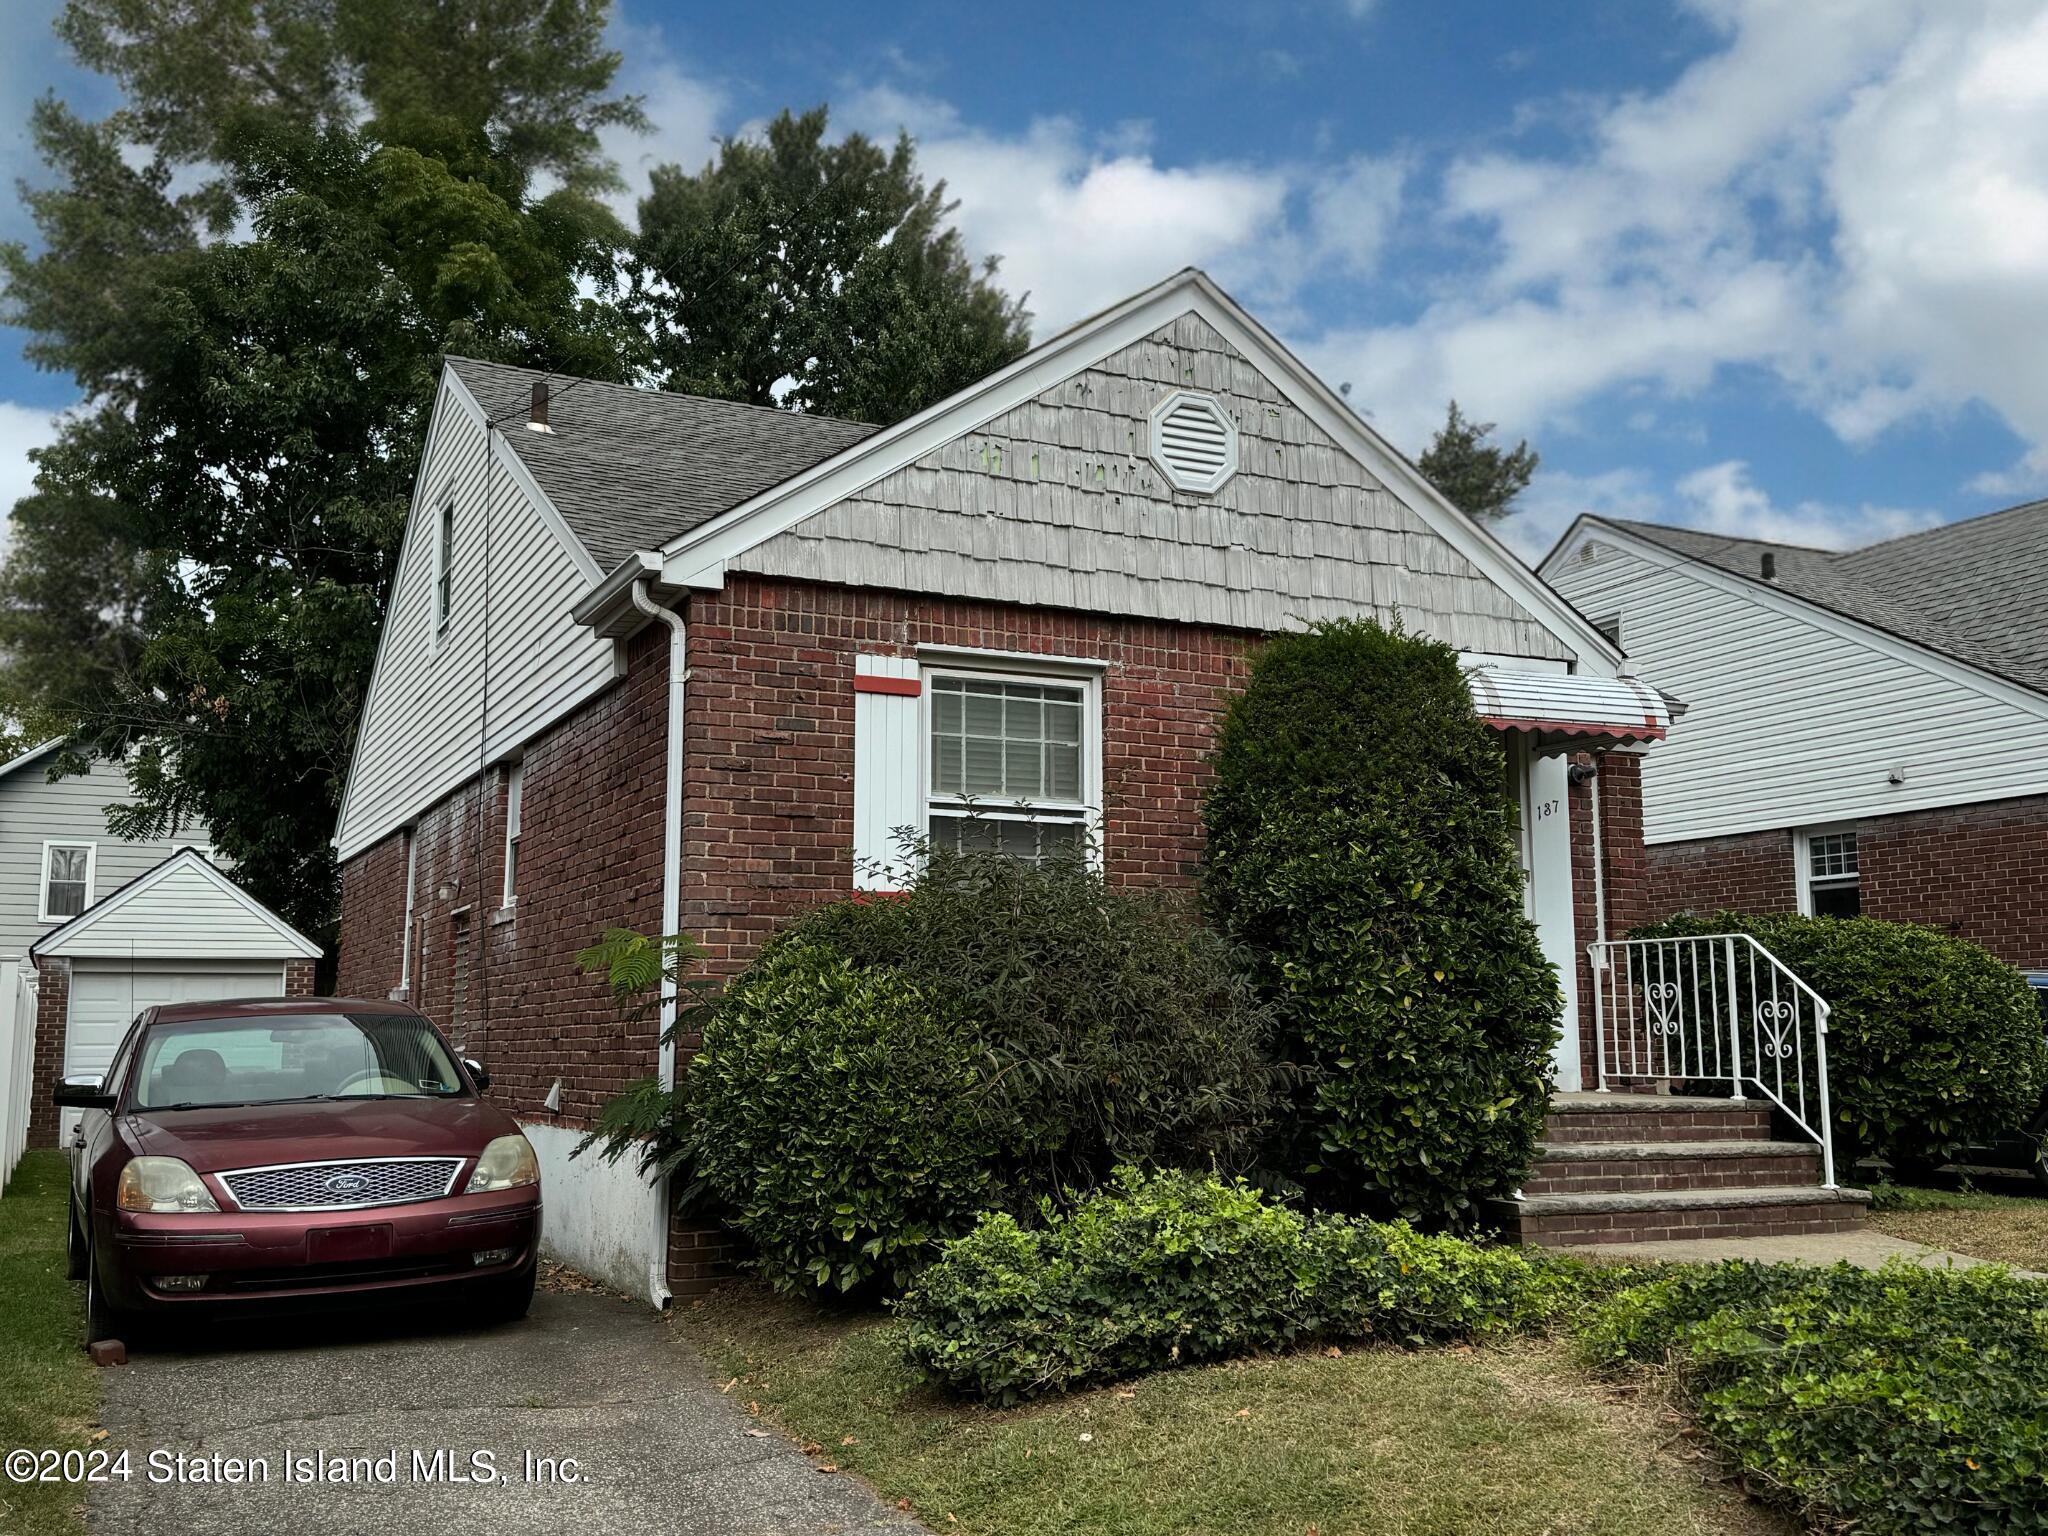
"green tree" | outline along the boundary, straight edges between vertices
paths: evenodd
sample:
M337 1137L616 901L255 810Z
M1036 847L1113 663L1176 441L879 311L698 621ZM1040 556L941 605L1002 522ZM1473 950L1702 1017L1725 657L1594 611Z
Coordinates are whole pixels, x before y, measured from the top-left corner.
M639 211L633 307L655 338L655 355L665 388L882 423L902 419L1010 362L1028 346L1028 313L995 285L996 257L975 268L964 251L943 183L924 185L907 134L888 151L858 134L826 143L827 111L821 107L801 115L781 114L760 140L728 139L715 160L693 174L676 165L657 169Z
M40 458L37 492L18 509L16 547L0 585L1 686L24 713L65 724L70 768L95 757L127 762L134 801L115 817L116 831L147 836L202 819L257 893L313 932L332 926L335 882L328 846L442 352L457 351L603 377L622 377L637 358L636 333L616 305L587 295L616 283L626 234L599 198L617 180L597 147L602 128L640 121L637 103L606 94L618 60L601 42L609 0L70 0L57 26L82 61L114 77L124 102L97 124L46 97L31 124L54 185L25 194L41 245L0 248L6 320L30 331L30 356L75 378L89 404Z
M1446 644L1345 620L1273 638L1254 657L1246 689L1230 703L1220 730L1215 777L1204 808L1210 845L1204 892L1217 918L1254 956L1255 974L1281 1014L1282 1056L1299 1071L1300 1097L1280 1163L1325 1203L1438 1223L1468 1224L1528 1167L1547 1106L1549 1062L1563 1002L1522 902L1523 880L1500 740L1476 718L1456 653Z
M1439 429L1416 464L1425 476L1447 499L1481 523L1497 521L1509 514L1518 495L1526 488L1541 460L1525 439L1508 451L1489 441L1496 424L1467 419L1454 399L1449 405L1445 425Z

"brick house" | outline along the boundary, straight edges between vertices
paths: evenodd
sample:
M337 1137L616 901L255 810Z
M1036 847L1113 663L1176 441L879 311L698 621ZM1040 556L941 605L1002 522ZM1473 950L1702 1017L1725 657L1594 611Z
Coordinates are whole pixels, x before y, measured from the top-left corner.
M341 990L412 1000L485 1062L543 1159L551 1244L585 1269L660 1299L703 1282L717 1235L670 1229L666 1200L624 1169L569 1155L602 1103L636 1077L674 1072L652 1021L626 1022L573 957L608 925L690 932L729 974L792 912L897 878L892 828L996 844L1026 858L1088 829L1111 880L1185 885L1198 874L1205 761L1218 715L1260 634L1329 616L1372 614L1446 640L1467 657L1479 712L1502 731L1504 775L1522 805L1529 908L1568 995L1558 1083L1579 1086L1586 943L1643 914L1638 755L1669 723L1660 695L1625 675L1621 652L1487 533L1450 506L1350 408L1203 275L1189 270L1102 313L954 397L888 429L448 360L335 839L342 866Z
M1910 920L1965 935L2022 968L2048 971L2048 591L2041 574L2048 556L2048 501L2039 501L1854 550L1831 552L1583 516L1542 562L1540 572L1686 706L1683 727L1643 773L1644 907L1655 918L1686 910L1796 911Z

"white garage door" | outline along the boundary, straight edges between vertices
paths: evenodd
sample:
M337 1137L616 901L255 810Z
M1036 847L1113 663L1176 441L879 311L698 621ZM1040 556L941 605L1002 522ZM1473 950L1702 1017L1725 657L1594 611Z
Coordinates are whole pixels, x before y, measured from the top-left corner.
M275 963L218 969L162 971L95 970L75 962L71 985L65 1075L104 1072L129 1024L145 1008L170 1003L283 994L283 970Z

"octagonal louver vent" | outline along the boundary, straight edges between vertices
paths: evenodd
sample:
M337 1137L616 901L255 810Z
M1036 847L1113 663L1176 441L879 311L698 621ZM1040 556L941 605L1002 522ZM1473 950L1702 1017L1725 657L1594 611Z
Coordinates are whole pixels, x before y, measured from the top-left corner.
M1169 482L1181 490L1210 493L1224 484L1237 469L1238 441L1235 424L1214 398L1178 391L1161 402L1151 415L1150 455Z

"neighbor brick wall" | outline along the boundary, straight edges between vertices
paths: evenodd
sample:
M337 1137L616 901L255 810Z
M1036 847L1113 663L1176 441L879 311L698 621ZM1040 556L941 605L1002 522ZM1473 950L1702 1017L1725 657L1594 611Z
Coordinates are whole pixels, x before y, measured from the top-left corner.
M286 962L285 971L284 993L285 997L309 997L315 994L316 961L308 959L294 959Z
M1866 819L1857 822L1861 908L1865 916L1926 924L1975 940L2015 966L2048 970L2048 796L2034 796ZM1790 829L1648 847L1653 917L1689 910L1792 911L1798 905L1792 833Z
M70 960L64 957L50 957L37 960L37 985L27 1146L56 1146L60 1115L51 1098L62 1072L66 1043L70 973Z
M1684 910L1704 914L1723 910L1755 913L1792 912L1798 907L1792 832L1781 829L1714 839L1652 845L1644 850L1651 896L1649 920L1661 920Z

